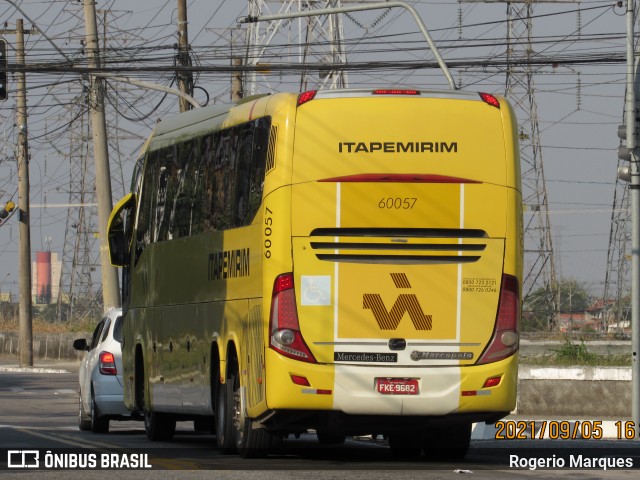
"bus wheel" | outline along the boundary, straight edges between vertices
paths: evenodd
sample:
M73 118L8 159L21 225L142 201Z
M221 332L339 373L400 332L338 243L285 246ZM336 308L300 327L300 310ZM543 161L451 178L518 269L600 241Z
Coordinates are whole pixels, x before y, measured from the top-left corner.
M337 445L344 444L346 439L346 435L338 433L332 433L320 430L316 432L317 438L320 444L327 445Z
M222 453L233 453L237 451L242 458L261 458L266 456L270 449L277 447L282 438L264 429L253 429L251 420L246 417L241 397L240 382L239 374L236 367L230 373L226 383L218 386L218 394L216 428L216 432L218 447Z
M200 418L194 419L193 423L195 432L200 432L215 433L215 427L213 418L207 417L202 417Z
M432 459L457 460L464 459L469 448L471 436L472 424L468 423L469 424L455 425L445 428L429 429L425 431L423 443L423 449L427 458Z
M388 437L389 446L393 455L399 458L416 458L420 456L422 448L422 435L414 432L404 432L398 433L389 434Z
M234 391L235 375L233 375L223 384L218 384L217 388L216 415L215 423L216 431L216 440L218 449L224 454L232 454L236 452L236 440L234 434Z
M266 429L253 429L251 420L245 417L242 423L243 427L242 432L237 445L238 452L242 458L265 458L269 452L281 447L282 443L282 437L277 434L273 433Z
M144 424L146 436L149 440L156 441L170 440L174 435L176 427L176 418L169 414L145 410L144 415Z

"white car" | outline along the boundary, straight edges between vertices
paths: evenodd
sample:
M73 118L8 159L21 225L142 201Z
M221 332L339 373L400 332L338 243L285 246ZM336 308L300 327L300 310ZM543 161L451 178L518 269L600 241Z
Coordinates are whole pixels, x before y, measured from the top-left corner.
M79 372L79 429L85 431L90 430L96 433L108 433L110 420L132 420L131 414L124 405L122 380L121 344L122 338L122 311L119 307L108 311L96 327L89 343L83 338L74 341L73 346L76 350L85 352Z

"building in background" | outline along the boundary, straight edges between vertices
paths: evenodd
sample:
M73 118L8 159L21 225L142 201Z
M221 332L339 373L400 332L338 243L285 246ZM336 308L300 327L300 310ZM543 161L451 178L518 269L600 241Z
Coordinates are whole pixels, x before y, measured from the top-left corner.
M36 252L36 261L32 263L32 300L35 305L45 305L57 301L61 270L62 265L57 253L45 251Z

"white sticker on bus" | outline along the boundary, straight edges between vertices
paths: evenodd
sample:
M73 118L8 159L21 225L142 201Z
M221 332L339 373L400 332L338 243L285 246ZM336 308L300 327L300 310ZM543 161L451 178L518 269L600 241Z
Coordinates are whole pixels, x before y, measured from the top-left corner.
M302 289L301 296L301 302L303 306L327 306L331 305L331 276L306 276L302 275L301 280Z

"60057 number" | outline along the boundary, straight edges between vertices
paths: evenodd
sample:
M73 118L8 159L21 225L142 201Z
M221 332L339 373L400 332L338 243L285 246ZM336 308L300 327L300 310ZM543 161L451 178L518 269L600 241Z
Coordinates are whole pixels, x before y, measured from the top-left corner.
M379 202L378 207L381 209L413 209L417 201L417 197L383 197Z
M272 219L273 212L267 207L265 207L264 234L265 238L264 243L264 254L267 259L271 257L272 253L271 252L272 243L271 236L273 232L272 228L273 222L273 217Z

